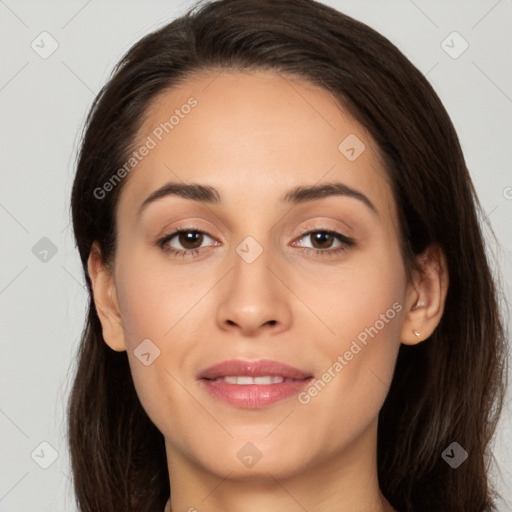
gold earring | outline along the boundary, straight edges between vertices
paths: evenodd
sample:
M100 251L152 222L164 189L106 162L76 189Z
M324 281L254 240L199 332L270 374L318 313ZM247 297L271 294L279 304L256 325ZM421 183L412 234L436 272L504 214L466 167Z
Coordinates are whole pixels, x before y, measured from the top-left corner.
M415 330L413 330L414 335L415 334L418 339L419 340L420 340L421 334L419 331Z

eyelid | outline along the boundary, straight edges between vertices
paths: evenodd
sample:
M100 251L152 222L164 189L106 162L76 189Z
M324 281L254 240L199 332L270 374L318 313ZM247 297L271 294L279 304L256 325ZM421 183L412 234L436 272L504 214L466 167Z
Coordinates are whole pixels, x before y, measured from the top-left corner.
M340 228L336 227L327 227L326 222L324 221L319 220L315 221L311 221L299 229L299 237L312 231L335 231L339 233L347 238L352 238L352 236L348 234L342 233ZM348 229L351 233L353 231L351 227L343 223Z
M181 231L198 231L203 233L213 238L219 238L211 234L214 230L207 227L203 224L203 218L199 221L191 220L189 221L185 220L182 224L180 219L179 219L171 224L167 224L162 228L158 229L158 232L155 236L156 239L160 239L167 236L174 234Z
M165 239L167 242L178 235L183 232L198 232L207 236L213 240L217 240L217 237L213 236L209 231L199 226L190 225L186 224L188 225L178 226L165 231L161 236L157 237L158 243L162 243Z

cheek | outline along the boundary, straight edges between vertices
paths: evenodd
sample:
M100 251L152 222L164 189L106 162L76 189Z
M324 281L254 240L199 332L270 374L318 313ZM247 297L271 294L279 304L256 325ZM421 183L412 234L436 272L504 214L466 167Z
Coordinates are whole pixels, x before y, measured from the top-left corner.
M299 398L303 411L304 424L313 423L318 428L307 428L308 442L313 446L322 446L326 453L351 445L375 420L385 400L391 383L399 345L400 327L403 310L398 302L391 304L383 301L383 309L375 309L383 312L385 321L367 311L359 314L357 320L348 318L344 325L340 321L338 325L343 334L325 350L329 353L324 370Z
M319 339L318 352L325 355L324 371L315 385L310 387L303 396L303 403L312 405L320 422L324 422L334 429L345 428L350 425L356 429L377 415L387 394L392 378L399 346L404 313L405 285L405 274L399 254L391 251L365 255L357 264L340 272L338 278L332 278L330 291L322 297L320 306L326 322L331 328L332 334Z
M116 287L123 325L125 344L135 388L141 404L152 421L160 428L165 428L161 421L167 421L170 416L164 409L173 411L172 416L186 418L189 414L190 400L180 383L183 379L180 372L194 349L195 343L190 343L192 327L201 325L201 308L194 306L202 295L206 284L199 281L195 284L182 272L169 272L169 267L159 261L142 260L136 257L132 257L123 259L119 258L116 270Z
M346 325L338 324L345 346L346 360L350 359L349 363L354 369L354 382L364 388L373 385L384 388L390 384L399 344L404 312L405 286L405 273L399 255L394 253L383 253L372 261L368 261L364 272L356 272L354 278L356 282L352 283L354 292L348 301L345 313Z
M385 248L383 243L371 250L363 251L346 265L342 266L337 270L324 278L328 285L323 287L323 293L317 293L318 302L316 306L328 323L332 335L326 338L326 345L331 347L337 355L343 349L348 350L352 341L357 339L363 347L371 347L375 351L386 350L388 345L399 341L402 323L406 286L405 270L398 249Z
M119 268L118 298L125 331L125 337L126 345L133 350L143 339L149 338L159 344L172 335L173 329L181 327L180 323L183 318L190 319L190 314L201 295L201 283L195 284L185 276L183 272L173 271L159 260L153 261L149 258L144 261L135 258L125 264L120 261Z

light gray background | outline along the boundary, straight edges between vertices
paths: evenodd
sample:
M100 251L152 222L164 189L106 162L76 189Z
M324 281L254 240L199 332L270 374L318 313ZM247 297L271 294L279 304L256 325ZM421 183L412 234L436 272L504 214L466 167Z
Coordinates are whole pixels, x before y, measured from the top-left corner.
M140 37L184 12L191 2L165 1L76 1L57 2L0 0L0 174L0 215L1 237L0 286L1 343L0 374L0 511L76 511L70 483L69 455L66 447L64 410L70 386L70 371L83 325L87 295L77 252L74 246L68 210L79 133L91 102L119 58ZM423 72L439 94L456 127L480 200L500 241L502 252L490 245L504 276L509 302L511 297L512 237L512 68L512 4L510 0L449 1L405 0L383 1L332 0L324 2L370 25L391 40ZM501 470L493 476L505 500L499 510L512 512L512 481L511 402L509 394L496 441L496 456ZM447 53L441 43L455 30L470 44L467 50L455 59ZM58 251L43 263L31 249L44 237L50 238ZM56 52L44 59L32 49L31 43L38 44L40 53L51 48L48 36L39 36L45 30L59 43ZM453 46L452 52L462 49L462 41L452 36L443 44ZM52 462L52 449L40 443L47 442L56 450L56 460L45 470L41 466Z

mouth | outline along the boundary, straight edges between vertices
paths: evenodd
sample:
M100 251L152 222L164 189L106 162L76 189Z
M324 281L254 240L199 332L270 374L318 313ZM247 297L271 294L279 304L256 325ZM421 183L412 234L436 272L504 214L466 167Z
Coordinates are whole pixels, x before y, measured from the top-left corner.
M298 394L314 378L311 373L276 361L266 360L255 361L229 360L210 367L199 373L198 378L204 388L211 396L235 407L247 409L259 409Z
M286 378L282 376L262 376L254 377L241 375L239 376L230 376L218 377L214 379L205 379L207 380L211 380L215 382L226 382L230 384L247 385L257 384L260 385L267 385L285 382L292 382L297 381L302 379L294 379Z

